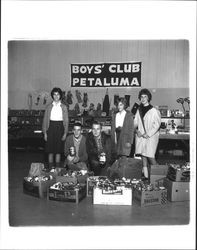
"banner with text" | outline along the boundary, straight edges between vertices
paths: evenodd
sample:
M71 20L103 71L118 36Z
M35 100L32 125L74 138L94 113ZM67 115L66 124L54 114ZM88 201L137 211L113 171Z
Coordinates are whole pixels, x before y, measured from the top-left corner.
M131 62L129 63L112 63L90 64L71 64L71 87L141 87L141 62Z

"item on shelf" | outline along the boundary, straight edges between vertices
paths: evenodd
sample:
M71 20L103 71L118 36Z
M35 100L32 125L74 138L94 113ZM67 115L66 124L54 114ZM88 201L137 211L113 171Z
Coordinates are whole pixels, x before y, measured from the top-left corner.
M101 103L99 103L97 104L96 115L98 117L100 117L102 112L102 107Z
M181 104L183 109L183 113L185 114L185 110L184 103L185 102L184 98L179 98L175 101L178 101L176 102Z
M74 202L77 204L84 198L86 197L86 185L81 183L79 184L77 184L65 183L58 182L56 183L48 189L47 196L48 199L51 200L67 202Z
M80 115L80 108L78 103L76 103L74 107L75 114L76 116Z
M87 107L88 98L88 94L86 93L84 93L82 106L85 108Z
M65 105L66 105L69 110L69 105L67 101L67 98L66 93L64 90L62 93L62 97L61 102Z
M159 106L159 110L161 115L161 117L167 117L168 115L168 106Z
M119 95L114 95L114 105L117 106L118 105Z
M189 97L187 97L183 100L188 104L189 112L190 110L190 101Z
M32 95L30 92L28 95L28 107L30 111L32 109L33 99Z
M88 115L91 116L95 116L95 108L93 103L90 103L90 105L88 111Z
M109 116L110 105L108 92L108 88L107 88L105 96L103 102L103 112L107 113L106 114L106 116Z
M72 91L68 91L67 93L67 97L66 100L67 98L67 102L70 106L73 102L72 100L73 96L71 92Z
M36 101L35 105L38 105L40 100L40 94L39 94L36 99Z
M126 106L125 108L126 110L129 106L130 108L130 95L125 95L126 102Z
M135 115L138 109L139 105L139 104L135 102L131 110L131 112L134 116Z
M162 205L167 203L167 192L166 188L162 186L158 187L155 187L151 184L144 184L143 182L139 182L133 189L133 196L135 201L143 207L145 206L158 205Z
M82 103L82 95L80 91L78 90L75 91L75 92L77 100L78 103Z
M186 201L190 200L190 191L189 182L179 182L171 181L170 179L166 178L164 178L163 186L167 189L167 196L168 200L172 202L177 201Z
M174 164L169 164L169 166L167 174L167 178L171 180L171 181L182 182L189 182L190 180L190 167L189 163L184 164L186 165Z

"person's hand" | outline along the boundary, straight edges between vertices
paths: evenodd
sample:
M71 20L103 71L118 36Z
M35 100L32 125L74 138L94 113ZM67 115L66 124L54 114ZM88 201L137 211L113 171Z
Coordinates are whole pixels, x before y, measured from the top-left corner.
M67 135L65 134L63 135L61 140L64 141L65 140Z
M143 136L143 138L147 139L148 138L150 137L145 133Z
M138 130L136 130L137 135L138 137L142 137L144 135Z
M44 140L47 141L47 133L44 133Z
M77 156L75 156L73 160L73 163L75 163L79 162L79 157Z
M127 148L131 147L131 143L127 142L125 145L127 146L125 147L129 147Z
M71 162L74 160L75 156L72 156L68 155L67 158L68 161Z

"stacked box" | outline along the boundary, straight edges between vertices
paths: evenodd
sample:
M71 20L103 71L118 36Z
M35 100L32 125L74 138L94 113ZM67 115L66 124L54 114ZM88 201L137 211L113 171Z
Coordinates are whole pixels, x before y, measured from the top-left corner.
M167 191L165 188L161 188L160 186L160 188L152 190L140 190L135 188L133 192L133 197L142 207L147 206L158 205L162 205L167 203Z
M86 184L87 179L89 175L87 171L83 170L79 171L69 171L65 169L62 169L58 175L56 177L56 182L61 182L65 183L66 182L75 184L80 183Z
M87 178L87 190L86 195L88 196L92 196L93 194L93 189L95 185L96 187L96 185L100 180L104 180L108 178L105 176L91 176Z
M107 190L102 188L94 187L93 190L93 204L110 205L132 205L132 188L120 187L119 187L115 190Z
M168 169L167 178L171 180L171 181L180 182L189 182L190 180L190 168L188 164L184 165L180 166L182 165L176 164L170 164Z
M23 182L23 191L24 193L35 197L42 198L46 197L48 188L53 185L56 181L53 177L54 176L48 177L50 176L41 176L39 177L24 177Z
M50 200L68 202L74 202L78 204L85 196L86 198L86 185L84 184L70 184L60 183L60 182L55 184L49 188L47 194L47 198Z
M160 185L161 187L163 179L165 178L168 172L168 165L151 165L150 172L150 182L153 186L157 186Z
M189 194L189 182L178 182L172 181L167 178L164 178L164 180L163 184L167 190L167 194L168 200L173 202L174 201L186 201L190 199Z

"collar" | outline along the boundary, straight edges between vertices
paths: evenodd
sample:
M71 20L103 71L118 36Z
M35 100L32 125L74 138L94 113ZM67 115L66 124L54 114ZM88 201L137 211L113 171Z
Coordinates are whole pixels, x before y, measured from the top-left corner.
M60 100L57 104L54 100L52 103L53 106L61 106L61 102Z
M76 142L80 142L82 138L82 136L81 134L79 138L75 138L74 134L73 136L73 138Z

